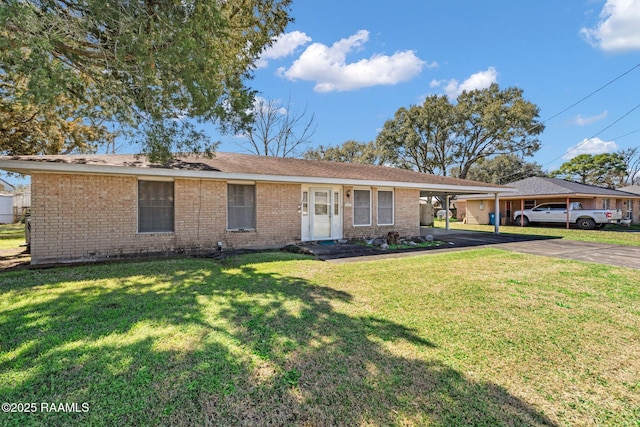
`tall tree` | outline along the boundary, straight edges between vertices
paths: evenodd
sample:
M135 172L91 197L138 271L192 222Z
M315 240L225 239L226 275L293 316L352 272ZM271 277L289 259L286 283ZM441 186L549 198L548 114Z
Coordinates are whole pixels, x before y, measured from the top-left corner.
M552 176L559 177L570 180L577 180L582 183L612 188L619 186L624 180L627 165L621 155L617 153L605 153L596 155L586 154L581 154L562 164L558 170L550 172Z
M94 120L81 118L78 111L81 107L76 100L71 99L63 94L59 95L54 105L15 102L15 99L21 98L25 89L24 83L17 82L11 86L7 86L0 82L0 135L0 155L66 154L90 152L95 151L99 144L113 144L115 134L109 131L106 125Z
M383 165L386 161L387 155L378 148L374 142L370 142L366 143L350 140L339 146L330 146L326 147L321 145L314 149L307 150L303 155L304 159L323 160L338 162L366 164Z
M246 133L246 142L238 144L243 148L247 148L252 152L259 155L281 157L295 157L301 154L304 147L309 144L316 129L315 114L307 115L307 106L301 111L292 110L290 98L284 106L274 100L257 98L251 113L253 121Z
M622 181L621 186L640 184L640 147L637 146L635 147L619 150L618 153L622 158L626 166L626 172Z
M422 105L399 109L393 119L387 121L377 138L377 144L396 154L394 162L400 166L407 167L420 171L443 175L453 174L461 178L467 178L470 168L481 159L501 154L518 154L522 156L530 156L541 147L537 137L545 127L538 121L539 110L536 105L524 99L520 88L508 88L501 91L497 84L492 84L489 88L463 92L453 105L445 96L429 96Z
M216 146L196 127L198 122L216 122L222 131L235 130L245 125L248 118L245 112L251 106L254 93L245 84L259 55L287 25L290 0L248 0L228 1L206 0L163 1L43 0L4 0L0 5L0 77L3 87L25 82L25 93L0 94L6 104L53 107L63 96L75 107L74 116L117 124L122 131L129 131L130 137L143 143L142 152L155 160L168 160L173 151L211 152Z
M535 162L528 162L516 155L512 154L504 154L489 158L483 158L472 165L467 176L467 179L484 182L503 185L526 178L536 176L545 176L541 165Z
M415 169L422 172L446 176L451 165L455 163L455 154L457 149L454 143L455 135L456 114L454 105L451 104L446 96L438 96L434 95L427 98L421 106L402 107L395 114L393 119L386 121L376 140L376 144L379 148L391 153L393 162L400 167Z

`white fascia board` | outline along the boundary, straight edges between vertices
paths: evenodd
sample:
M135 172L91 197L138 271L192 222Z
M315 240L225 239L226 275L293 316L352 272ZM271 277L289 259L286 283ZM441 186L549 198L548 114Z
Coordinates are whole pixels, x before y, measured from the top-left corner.
M633 196L629 197L625 195L602 195L579 193L571 193L569 194L531 194L523 195L505 194L500 197L504 200L539 199L558 199L565 200L567 197L572 198L592 199L597 198L608 198L617 199L634 198ZM467 195L460 195L457 200L481 200L491 198L493 197L489 194L480 195L476 194L474 195L469 195L465 197ZM640 198L640 195L636 195L635 198Z
M79 174L119 175L145 177L163 177L249 181L307 184L325 184L359 186L384 187L411 188L428 191L445 192L460 194L497 193L504 193L513 192L515 189L478 186L466 186L390 181L366 180L302 176L272 175L207 171L136 167L130 167L106 165L27 161L21 160L0 160L0 169L26 174L44 172Z

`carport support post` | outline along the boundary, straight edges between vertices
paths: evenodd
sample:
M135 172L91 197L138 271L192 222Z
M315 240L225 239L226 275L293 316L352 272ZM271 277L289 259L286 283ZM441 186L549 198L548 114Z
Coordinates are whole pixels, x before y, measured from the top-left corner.
M571 198L567 197L566 204L566 229L569 229L570 227L570 199Z
M446 208L445 214L445 218L446 230L449 230L450 228L449 214L450 196L448 195L446 195L445 200Z
M499 197L499 193L495 193L495 203L494 210L495 214L494 223L494 233L499 234L500 213Z

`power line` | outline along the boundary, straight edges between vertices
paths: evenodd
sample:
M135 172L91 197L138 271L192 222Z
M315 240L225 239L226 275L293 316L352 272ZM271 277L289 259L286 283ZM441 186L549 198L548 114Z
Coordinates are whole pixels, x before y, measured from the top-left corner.
M562 155L555 158L544 165L546 166L562 157L571 152L577 149L591 140L595 138L619 122L634 111L640 108L640 103L625 113L613 122L608 125L592 136L584 140L575 146L565 151ZM639 129L631 133L637 132Z
M633 67L616 77L594 91L577 101L572 104L561 111L543 121L543 124L555 118L560 115L589 98L603 89L631 72L635 69L640 67L640 62Z
M625 137L629 136L636 133L640 132L640 128L637 129L623 135L619 136L617 136L610 139L614 140L618 140Z
M531 127L528 131L533 130L541 124L545 124L549 121L559 116L599 92L613 83L640 67L640 63L639 63L622 73L587 95L557 113L537 124ZM632 112L640 107L640 104L639 104L609 125L590 138L586 139L572 148L568 150L560 156L541 166L543 167L547 166L570 152L576 149L585 143L599 135L606 130L610 128ZM629 133L612 139L617 139L628 136L637 132L640 131L640 128ZM524 171L524 169L521 171L501 178L506 178L517 175Z

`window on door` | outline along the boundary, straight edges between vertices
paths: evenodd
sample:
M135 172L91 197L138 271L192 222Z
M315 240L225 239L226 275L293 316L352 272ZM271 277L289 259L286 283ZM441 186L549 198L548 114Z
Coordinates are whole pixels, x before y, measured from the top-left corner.
M256 226L256 214L255 191L255 185L232 184L228 184L228 203L227 224L229 230L255 230Z
M367 226L371 225L371 190L361 190L355 189L353 193L354 197L354 206L353 210L354 214L353 220L355 226Z
M393 225L394 221L394 195L393 191L387 190L378 190L377 194L378 206L378 217L377 219L378 225Z

